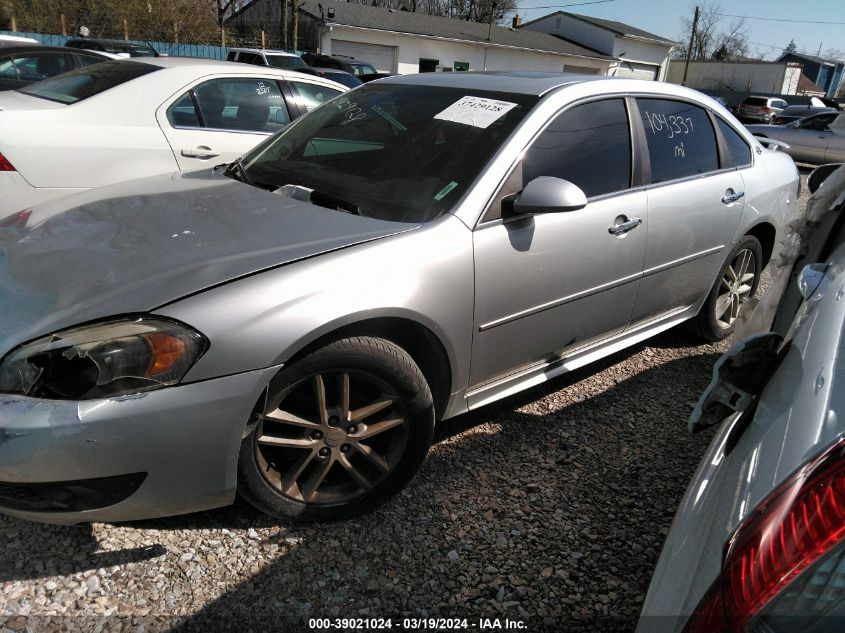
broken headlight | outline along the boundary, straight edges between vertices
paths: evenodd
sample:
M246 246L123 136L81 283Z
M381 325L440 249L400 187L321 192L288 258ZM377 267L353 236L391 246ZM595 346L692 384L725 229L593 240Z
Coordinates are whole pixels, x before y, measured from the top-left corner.
M157 318L137 317L93 324L64 330L27 343L13 350L0 361L0 392L52 399L88 399L114 396L164 387L178 383L209 346L204 336L179 323Z

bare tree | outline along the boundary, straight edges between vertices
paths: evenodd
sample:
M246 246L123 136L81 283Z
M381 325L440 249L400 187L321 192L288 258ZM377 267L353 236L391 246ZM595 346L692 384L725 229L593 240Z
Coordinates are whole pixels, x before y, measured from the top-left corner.
M721 31L716 34L714 42L714 50L710 57L714 59L729 59L747 55L749 49L748 38L748 28L746 27L744 18L738 18L731 22L726 30Z
M196 42L212 42L219 36L216 0L124 0L120 1L73 0L2 0L0 10L9 16L13 13L19 30L49 33L61 33L61 16L64 16L68 34L76 34L81 26L86 26L93 37L124 37L124 19L130 38L171 41L178 32L179 41Z
M501 24L508 21L507 15L516 11L518 7L517 0L364 0L364 4L441 16L445 16L468 21L488 23L493 19L494 24Z
M690 57L693 60L724 59L747 54L749 49L748 38L748 29L743 18L734 19L725 29L720 28L722 8L718 3L711 1L699 6L700 10ZM692 10L690 16L682 19L683 31L680 37L681 41L689 42L692 31ZM685 58L688 51L684 48L675 50L674 57L679 58Z
M845 50L831 47L825 49L824 54L825 59L837 61L845 61Z

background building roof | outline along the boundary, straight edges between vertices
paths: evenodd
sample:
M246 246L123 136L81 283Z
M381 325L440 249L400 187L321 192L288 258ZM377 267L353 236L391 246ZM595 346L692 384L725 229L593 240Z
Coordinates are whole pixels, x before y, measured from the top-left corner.
M330 24L444 38L482 44L490 44L605 60L613 58L542 32L493 26L491 31L489 24L464 21L452 18L372 6L327 0L306 0L299 5L301 10L318 19L322 17L318 5L322 4L325 15L330 7L336 11L333 20L326 18L326 22Z
M673 41L666 38L637 28L620 22L560 11L532 20L521 25L523 27L527 25L552 16L559 15L566 16L586 22L613 32L618 35L623 36L628 36L651 40L671 46L678 45L678 42Z

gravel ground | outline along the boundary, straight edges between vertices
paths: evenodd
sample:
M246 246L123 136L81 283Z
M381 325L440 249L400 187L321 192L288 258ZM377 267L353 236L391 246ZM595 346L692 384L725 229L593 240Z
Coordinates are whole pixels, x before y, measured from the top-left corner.
M356 520L301 529L277 525L241 502L224 509L155 521L63 527L38 525L0 516L0 630L204 630L308 630L308 618L393 618L394 629L403 630L402 617L467 618L470 630L484 618L508 618L524 622L528 631L632 631L656 560L680 498L711 435L688 436L685 425L693 404L709 380L712 364L729 344L703 345L682 330L673 330L599 363L476 412L442 423L426 464L407 489L380 510Z

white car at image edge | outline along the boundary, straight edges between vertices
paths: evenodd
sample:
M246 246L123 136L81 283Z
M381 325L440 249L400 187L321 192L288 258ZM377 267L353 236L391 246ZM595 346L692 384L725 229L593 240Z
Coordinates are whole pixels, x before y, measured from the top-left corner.
M0 93L0 217L55 198L96 187L177 170L188 171L230 162L305 112L347 90L344 85L292 71L227 62L197 59L152 57L142 60L114 60L82 68L17 90Z

